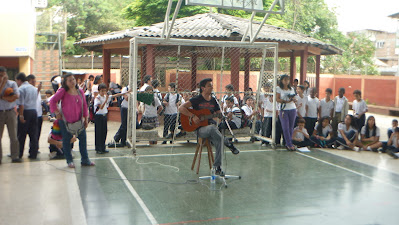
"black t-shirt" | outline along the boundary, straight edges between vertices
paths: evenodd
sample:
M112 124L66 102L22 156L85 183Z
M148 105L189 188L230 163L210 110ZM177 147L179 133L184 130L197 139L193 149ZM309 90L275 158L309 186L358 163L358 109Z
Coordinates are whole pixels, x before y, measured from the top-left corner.
M212 114L220 110L220 108L214 97L212 97L210 101L207 101L201 94L194 97L189 100L191 103L194 110L207 109L209 109ZM214 120L210 119L209 122L210 123L216 124L216 122Z

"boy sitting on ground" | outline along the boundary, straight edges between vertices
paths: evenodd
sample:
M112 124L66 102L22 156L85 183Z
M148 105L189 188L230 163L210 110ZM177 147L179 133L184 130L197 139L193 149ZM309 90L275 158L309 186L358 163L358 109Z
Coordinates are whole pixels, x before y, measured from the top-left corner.
M309 136L309 135L306 128L305 127L305 120L303 119L299 119L297 124L298 126L294 128L292 143L298 147L305 147L310 145Z

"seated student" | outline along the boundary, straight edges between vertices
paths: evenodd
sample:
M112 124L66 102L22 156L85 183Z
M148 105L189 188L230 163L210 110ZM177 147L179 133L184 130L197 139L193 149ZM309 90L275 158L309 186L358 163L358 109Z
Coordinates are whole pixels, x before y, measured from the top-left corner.
M242 116L241 111L236 105L235 107L234 101L235 101L233 96L230 96L225 99L226 106L225 113L225 114L227 121L224 121L219 124L219 131L222 132L222 130L227 129L228 129L226 122L229 124L231 129L237 129L241 128L241 118Z
M391 135L388 141L387 146L388 144L387 154L391 156L395 159L398 159L399 146L399 127L396 127L394 131Z
M380 135L380 130L376 125L374 116L369 116L367 119L366 124L362 127L361 132L361 138L357 146L359 146L360 150L377 151L377 149L383 146L383 143L379 141Z
M154 100L151 105L145 104L144 105L144 110L143 115L141 121L141 127L146 130L150 130L155 128L159 126L158 115L162 110L163 108L159 99L156 92L155 94L154 92ZM145 92L149 93L153 92L153 90L152 86L147 86L145 90ZM151 144L155 144L158 142L154 141L150 141L149 143Z
M234 99L234 105L238 107L239 105L238 99L234 96L234 86L232 84L228 84L228 86L227 84L225 88L226 90L226 96L225 94L221 100L222 104L223 102L223 112L227 106L225 100L229 97L233 97Z
M48 118L52 123L55 119L55 114L50 112L50 101L53 95L52 91L51 90L47 90L45 93L46 97L46 99L42 101L42 106L45 110L48 116Z
M245 103L241 108L242 119L241 128L245 127L249 127L252 128L252 124L253 124L252 120L255 119L255 134L260 134L262 124L261 120L257 120L257 115L259 115L259 111L256 111L253 109L254 105L254 97L252 96L248 96L244 98ZM251 141L253 142L257 140L255 137L251 137Z
M314 129L313 135L311 137L311 142L323 148L330 147L331 147L335 140L335 139L332 135L332 127L330 124L330 117L328 116L326 117L322 117L316 125Z
M388 128L387 133L388 140L389 139L391 135L395 130L397 126L398 128L398 121L397 119L393 119L392 122L392 127L390 128Z
M356 147L358 134L356 123L353 116L349 114L345 116L344 122L340 123L338 126L338 136L335 143L336 143L334 147L341 150L347 148L358 151L358 148Z
M310 145L309 136L309 135L306 128L305 127L305 120L303 119L299 119L297 123L298 126L294 128L292 143L298 147L305 147Z
M49 157L51 159L65 159L64 153L62 149L63 144L62 141L62 136L58 120L55 120L52 127L48 137L49 149L50 150ZM75 136L74 135L71 139L71 150L73 147L73 143L77 140Z

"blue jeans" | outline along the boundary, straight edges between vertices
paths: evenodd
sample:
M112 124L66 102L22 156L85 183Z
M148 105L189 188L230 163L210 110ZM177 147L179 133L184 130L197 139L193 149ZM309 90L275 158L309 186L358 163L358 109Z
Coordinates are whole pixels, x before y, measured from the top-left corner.
M344 132L344 133L348 140L352 142L357 136L356 137L356 132L353 130L352 130L348 132ZM347 148L349 148L349 147L346 143L345 139L340 137L337 137L336 140L338 145L342 145Z
M66 130L66 128L65 124L63 120L59 120L59 123L61 131L63 145L63 149L66 160L68 164L72 162L73 162L71 151L71 146L70 141L73 136L73 135ZM79 140L79 148L81 156L81 163L84 164L90 164L91 162L88 156L87 147L86 132L85 128L77 137Z

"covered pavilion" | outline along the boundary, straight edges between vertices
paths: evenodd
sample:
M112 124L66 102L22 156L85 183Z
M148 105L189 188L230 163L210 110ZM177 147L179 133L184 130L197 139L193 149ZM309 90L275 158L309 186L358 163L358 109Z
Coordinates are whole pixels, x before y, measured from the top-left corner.
M301 83L306 80L307 66L307 60L309 56L315 56L316 60L315 68L316 78L316 88L319 89L320 61L321 55L328 55L341 54L342 50L335 46L321 41L304 34L291 30L265 24L261 29L255 41L258 42L276 42L279 44L278 57L290 57L290 76L292 81L296 76L296 57L300 57L300 76L298 77ZM170 38L176 38L202 40L231 41L241 41L249 24L249 19L241 18L223 14L211 13L205 13L187 17L176 19ZM134 37L161 37L164 22L147 26L139 27L86 38L76 43L74 43L90 51L102 52L103 56L103 73L105 81L109 79L111 66L111 54L129 55L129 40ZM250 57L253 55L247 54L241 55L231 54L231 84L238 88L239 67L233 65L238 65L242 56L244 59L244 86L245 90L249 87ZM155 62L154 45L147 45L140 53L142 56L141 68L142 74L154 74ZM198 56L194 54L190 56L191 60L191 73L192 81L191 86L194 91L196 83L197 67L196 63ZM254 20L252 23L253 29L258 29L260 22Z

